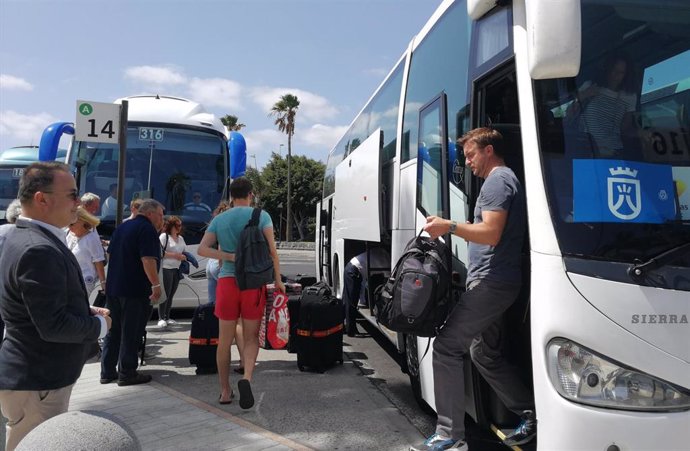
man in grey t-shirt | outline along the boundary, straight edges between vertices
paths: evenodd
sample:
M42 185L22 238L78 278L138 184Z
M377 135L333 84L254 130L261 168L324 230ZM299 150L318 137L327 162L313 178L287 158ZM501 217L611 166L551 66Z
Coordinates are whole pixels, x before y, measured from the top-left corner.
M489 128L479 128L470 131L458 140L458 145L462 146L467 164L475 176L485 179L477 200L472 224L461 224L435 216L428 217L425 229L433 239L450 232L469 241L469 261L467 289L434 342L433 361L436 409L438 415L436 433L420 445L410 447L411 451L467 450L464 426L465 406L464 359L468 352L484 378L493 388L506 407L523 417L523 421L503 442L509 446L527 443L536 436L536 420L533 395L522 382L515 368L501 356L500 321L503 314L517 298L521 287L521 252L526 225L525 200L521 185L512 170L504 165L501 133Z

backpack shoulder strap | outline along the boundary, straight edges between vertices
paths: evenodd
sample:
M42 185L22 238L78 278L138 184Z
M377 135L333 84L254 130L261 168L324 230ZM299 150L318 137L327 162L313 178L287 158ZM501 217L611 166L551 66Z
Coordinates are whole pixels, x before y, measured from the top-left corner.
M253 208L252 215L250 221L247 225L254 226L259 226L260 219L261 209L257 208Z

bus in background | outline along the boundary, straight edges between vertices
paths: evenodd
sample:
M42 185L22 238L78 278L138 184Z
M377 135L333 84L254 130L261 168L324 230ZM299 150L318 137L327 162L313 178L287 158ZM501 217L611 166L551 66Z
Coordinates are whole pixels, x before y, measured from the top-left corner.
M120 104L124 100L128 100L128 121L124 187L124 218L130 214L129 203L136 198L154 198L164 205L166 215L176 215L182 219L184 240L194 253L211 218L212 211L222 198L229 173L228 132L217 117L207 112L201 104L187 99L160 95L118 98L114 103ZM104 207L107 199L116 188L118 180L119 145L79 141L73 140L67 155L67 161L74 169L80 193L93 192L101 197L101 224L97 229L102 238L108 239L115 228L116 211ZM200 263L199 269L192 267L190 275L181 280L174 302L173 308L192 307L207 301L206 259L195 255Z
M505 354L534 390L538 423L537 449L666 450L687 448L687 440L674 431L690 425L690 190L690 110L685 85L690 74L690 3L678 0L666 1L661 9L654 0L526 0L444 0L329 154L317 220L316 275L330 284L339 298L343 291L344 267L353 256L380 246L391 253L391 265L367 269L368 303L359 313L382 331L399 350L417 399L435 407L431 351L422 359L428 340L385 330L375 321L373 291L386 278L408 242L424 226L427 214L462 222L471 221L481 182L468 168L456 140L471 129L488 125L503 133L507 163L520 180L527 196L528 227L523 254L523 290L503 319ZM497 432L518 422L469 362L465 374L468 413L481 425ZM443 241L452 248L455 286L462 291L468 266L467 242L447 235Z
M38 146L18 146L0 151L0 224L6 223L5 212L10 202L17 198L19 181L23 172L24 168L33 162L38 161ZM58 149L55 160L64 162L67 151L66 149Z

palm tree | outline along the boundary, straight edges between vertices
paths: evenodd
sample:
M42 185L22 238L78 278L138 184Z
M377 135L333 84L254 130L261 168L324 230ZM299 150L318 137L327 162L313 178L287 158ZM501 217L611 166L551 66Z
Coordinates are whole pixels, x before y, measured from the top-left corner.
M286 133L288 137L287 175L287 214L286 221L287 225L286 232L286 241L291 241L292 237L292 221L291 198L291 139L294 134L295 126L295 117L300 103L297 97L291 94L286 94L281 97L279 101L274 104L269 115L276 117L275 122L280 132Z
M229 131L238 131L247 125L238 122L238 117L233 115L226 115L220 119L224 126L226 126Z

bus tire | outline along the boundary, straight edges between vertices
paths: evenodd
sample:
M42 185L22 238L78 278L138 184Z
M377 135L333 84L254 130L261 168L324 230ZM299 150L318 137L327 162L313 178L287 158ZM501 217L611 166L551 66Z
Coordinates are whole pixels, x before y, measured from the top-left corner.
M419 361L416 336L410 335L405 335L405 371L408 375L413 394L416 401L422 408L427 408L427 403L423 400L421 390L421 384L419 372Z

